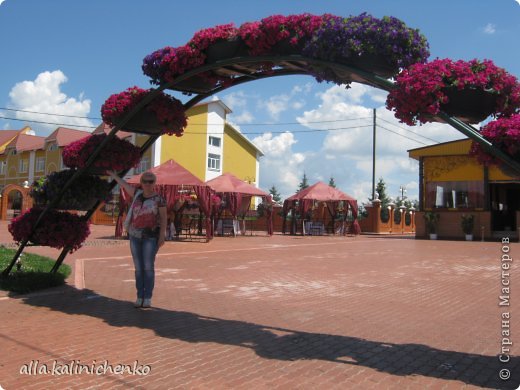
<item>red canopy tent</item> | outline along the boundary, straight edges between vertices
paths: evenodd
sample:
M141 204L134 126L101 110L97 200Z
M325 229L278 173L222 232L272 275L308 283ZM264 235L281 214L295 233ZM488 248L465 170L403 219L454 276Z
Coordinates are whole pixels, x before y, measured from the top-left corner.
M351 233L358 234L362 231L357 220L358 212L357 200L337 189L319 181L313 185L302 190L285 200L283 206L283 213L284 217L283 226L283 233L285 233L286 218L290 210L301 215L306 215L315 202L325 202L332 220L336 220L338 213L338 207L341 201L345 206L345 211L343 215L343 222L345 221L348 213L348 209L351 210L353 219ZM294 234L294 223L290 233Z
M261 197L266 204L271 204L271 195L250 184L239 179L230 173L225 173L205 183L214 190L222 199L225 203L227 208L235 219L238 215L244 217L248 210L251 203L251 197L256 196ZM270 211L273 208L267 207L267 225L268 234L272 235L273 231L272 222L272 216Z
M155 174L157 178L156 184L154 188L156 192L165 198L168 212L174 209L175 205L178 200L184 200L187 194L195 193L198 205L205 217L206 237L208 240L212 237L211 214L211 197L213 193L211 188L178 163L171 159L162 164L149 170ZM129 204L129 196L121 188L120 193L120 210L126 210ZM122 226L123 222L122 213L120 213L116 227L116 236L122 236ZM132 176L127 182L133 185L138 186L140 182L141 174Z

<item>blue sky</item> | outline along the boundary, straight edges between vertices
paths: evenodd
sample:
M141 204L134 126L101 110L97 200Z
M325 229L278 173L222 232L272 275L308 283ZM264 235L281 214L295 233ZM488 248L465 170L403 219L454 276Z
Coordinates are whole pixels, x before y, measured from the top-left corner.
M442 0L426 2L414 0L364 0L292 1L268 0L243 2L230 0L186 2L163 0L91 0L87 1L53 0L0 0L0 35L2 39L2 76L0 80L0 107L93 118L87 119L56 117L0 110L0 129L18 129L27 123L40 135L47 135L58 126L33 124L22 120L37 120L57 123L88 130L99 123L100 107L108 96L134 85L149 87L149 80L141 72L142 58L160 47L184 45L197 30L233 21L237 26L244 22L257 20L270 15L308 12L316 14L330 13L345 16L367 12L377 17L388 15L400 18L410 27L420 29L430 44L431 58L489 59L520 78L520 55L518 40L520 36L520 4L515 0ZM365 202L371 191L371 112L376 107L379 125L376 176L385 178L390 196L398 197L400 185L405 185L410 198L417 198L418 165L408 158L406 150L432 143L462 138L461 134L446 125L432 124L411 128L399 123L384 107L385 93L359 84L348 90L334 84L318 83L311 77L292 76L258 81L231 88L218 96L233 110L230 120L266 153L261 161L260 186L265 189L275 185L284 196L292 195L305 171L311 183L333 177L339 188Z

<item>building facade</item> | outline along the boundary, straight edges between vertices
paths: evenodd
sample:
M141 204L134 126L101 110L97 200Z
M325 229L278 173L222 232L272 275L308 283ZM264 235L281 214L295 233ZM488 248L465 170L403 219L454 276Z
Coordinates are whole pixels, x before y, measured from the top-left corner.
M504 167L494 166L485 167L469 154L472 142L469 138L410 150L409 156L419 161L419 211L416 217L416 235L423 238L427 234L423 216L425 212L431 211L439 214L438 229L438 238L463 238L464 234L461 227L462 215L474 214L475 220L473 232L474 239L497 239L507 236L518 240L518 229L520 222L520 175Z

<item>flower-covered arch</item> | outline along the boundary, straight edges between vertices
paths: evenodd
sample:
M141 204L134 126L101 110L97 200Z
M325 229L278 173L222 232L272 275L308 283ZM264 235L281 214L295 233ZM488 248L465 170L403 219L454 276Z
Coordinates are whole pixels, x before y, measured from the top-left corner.
M476 93L490 101L487 113L501 120L520 112L520 85L515 77L487 62L457 63L428 63L429 52L426 38L416 29L407 27L402 21L393 17L376 18L364 13L358 16L342 17L329 14L275 15L239 26L232 24L220 25L197 32L187 44L179 47L164 47L145 57L142 67L143 71L158 88L146 90L134 87L108 98L102 109L102 118L114 128L87 153L77 152L85 156L82 164L34 222L33 231L43 222L46 214L58 205L64 194L74 182L96 164L99 156L114 140L117 132L123 129L131 132L144 133L150 136L140 150L140 156L163 134L180 136L186 123L185 111L207 97L232 86L269 77L301 74L314 76L319 82L325 81L348 85L353 82L362 83L391 92L387 105L403 121L412 123L435 120L448 123L477 143L483 152L490 154L520 174L520 163L515 152L513 156L499 145L511 145L503 137L518 137L517 132L502 132L502 142L497 144L469 124L471 115L459 111L457 99L449 96L449 88L463 90L466 97ZM20 247L4 274L8 274L29 240L30 234L22 238ZM194 96L184 104L164 92L168 90ZM71 248L65 247L54 271ZM130 167L125 166L119 173L124 175ZM96 208L87 212L86 219L92 215ZM394 76L396 83L390 80Z

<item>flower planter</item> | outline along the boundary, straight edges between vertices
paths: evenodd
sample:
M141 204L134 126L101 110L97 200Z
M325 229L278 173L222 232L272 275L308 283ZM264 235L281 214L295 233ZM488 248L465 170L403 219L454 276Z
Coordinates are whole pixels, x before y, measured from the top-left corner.
M303 42L299 42L295 45L291 44L290 40L288 37L287 39L283 39L274 44L271 49L273 54L284 55L294 55L301 54L303 50L304 44Z
M80 178L72 183L65 192L62 198L55 209L64 210L70 210L87 211L92 209L98 200L105 200L110 192L110 186L107 181L95 176L87 175L83 174ZM34 204L42 208L48 205L56 196L70 179L76 172L73 168L61 171L52 173L45 177L41 178L34 182L29 194L34 199Z
M92 174L104 174L109 170L120 171L136 167L141 158L140 153L140 148L125 140L114 137L100 152L97 158L88 170ZM66 146L63 151L63 163L70 168L83 168L92 154L108 135L104 134L94 134L74 142Z
M435 233L430 233L429 236L430 240L436 240L438 239L438 235Z
M72 202L65 200L61 200L55 208L55 209L60 210L71 210L84 211L88 211L93 208L98 200L96 199L87 199L83 200L76 200ZM46 203L39 202L35 202L35 206L41 207L42 208L46 207Z
M80 216L65 212L60 212L56 210L50 210L45 216L36 230L30 235L34 225L41 213L43 209L35 208L31 208L19 217L12 220L8 227L9 232L11 233L15 242L20 242L29 238L31 242L38 245L48 246L59 249L66 247L70 247L72 252L80 248L83 243L90 233L89 225L89 221Z
M238 37L228 40L222 40L215 43L211 45L207 48L205 52L206 56L206 63L210 63L209 64L228 59L238 57L248 57L248 52L247 47L243 41Z
M475 124L484 120L494 112L497 104L497 95L480 89L468 88L460 90L456 88L445 88L445 93L449 100L447 104L441 104L440 109L446 113L468 123Z
M473 234L465 234L465 240L468 241L473 241Z
M168 128L168 125L162 124L160 123L155 114L145 109L143 109L135 115L123 126L123 130L136 133L143 134L154 135L163 134L165 128Z

